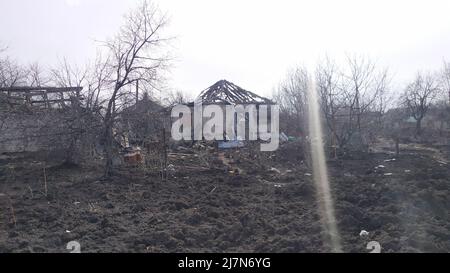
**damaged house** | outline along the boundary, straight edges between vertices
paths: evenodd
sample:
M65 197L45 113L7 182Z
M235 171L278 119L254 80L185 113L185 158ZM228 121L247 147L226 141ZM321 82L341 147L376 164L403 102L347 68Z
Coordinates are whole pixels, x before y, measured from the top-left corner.
M120 122L117 129L122 138L121 142L123 147L134 146L145 146L145 142L151 142L158 141L162 138L163 130L168 128L170 133L170 125L167 116L166 110L163 106L151 99L147 93L144 93L143 98L139 100L133 105L123 110L120 115Z
M240 105L253 104L257 105L266 104L274 104L271 100L258 95L250 91L244 89L226 80L220 80L200 93L197 99L198 100L199 98L203 105L214 104L231 105L235 105L242 104Z
M138 94L136 94L136 102L132 105L122 110L119 116L118 121L115 125L114 132L116 142L119 156L114 159L114 165L120 165L124 163L129 163L133 164L140 163L144 160L151 165L160 164L161 160L165 161L165 155L167 146L166 143L170 135L170 113L167 113L168 109L152 99L147 93L144 93L142 99L138 100Z
M90 147L84 141L90 129L98 126L92 113L83 107L81 103L83 99L80 93L83 87L2 87L0 91L0 153L37 152L48 155L60 157L67 161L73 161L80 151L77 147Z
M224 113L227 105L234 105L232 106L241 105L245 106L248 105L255 105L258 111L260 105L274 105L275 103L269 99L258 95L250 91L244 89L226 80L221 80L202 91L198 96L195 101L188 104L192 111L194 107L195 103L201 103L203 107L210 105L220 105ZM234 147L243 145L243 141L238 141L224 134L224 138L232 141L219 141L218 146L224 148ZM234 115L234 128L236 129L237 120L238 118L236 112ZM226 122L224 116L223 124L223 128L226 128ZM245 114L246 125L248 121L248 113ZM203 123L210 119L203 117ZM246 139L248 139L248 130L246 130ZM194 124L193 119L191 124ZM192 135L193 133L193 127L192 129Z
M168 146L172 144L176 146L180 144L190 146L196 141L171 143L171 127L174 120L170 117L171 107L165 107L153 100L146 93L141 100L137 100L135 104L124 109L120 114L119 122L115 126L115 138L122 151L122 157L125 162L140 161L141 154L147 162L149 158L155 158L156 161L166 156ZM244 89L226 80L220 80L200 93L195 102L201 102L203 106L210 105L220 105L225 112L225 106L230 105L255 105L257 109L262 105L271 105L275 104L271 100ZM243 147L244 141L233 140L213 142L221 148ZM186 104L193 113L194 105L194 101ZM237 115L235 112L235 125L237 122ZM190 124L194 124L193 116ZM204 122L209 118L203 118ZM194 133L192 125L192 137ZM248 120L248 113L245 119ZM134 158L137 154L139 158ZM223 126L225 127L225 118Z

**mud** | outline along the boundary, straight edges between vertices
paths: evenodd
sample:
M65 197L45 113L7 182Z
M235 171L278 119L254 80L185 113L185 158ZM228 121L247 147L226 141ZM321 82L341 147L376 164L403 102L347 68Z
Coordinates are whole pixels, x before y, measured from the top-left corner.
M65 248L68 242L74 240L80 242L82 252L326 252L331 249L323 243L324 236L316 209L315 195L310 168L290 148L262 156L247 149L226 152L221 155L216 151L200 152L184 152L183 156L174 154L168 158L173 167L166 181L162 180L159 172L137 167L122 167L111 179L102 179L102 167L93 165L67 166L38 160L29 155L12 154L0 156L0 252L70 252ZM450 252L450 165L429 152L413 148L397 157L387 151L328 161L339 229L342 237L343 250L347 252L370 252L366 248L367 242L375 240L381 244L382 252ZM368 236L360 237L359 232L364 229L369 232Z

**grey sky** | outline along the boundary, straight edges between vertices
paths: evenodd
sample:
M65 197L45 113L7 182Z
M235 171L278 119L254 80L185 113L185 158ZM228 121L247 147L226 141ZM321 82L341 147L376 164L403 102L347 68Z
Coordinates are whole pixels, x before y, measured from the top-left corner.
M443 0L411 1L356 1L321 1L275 0L271 1L243 0L163 0L158 0L159 6L171 16L169 34L177 36L174 53L177 57L171 76L170 84L173 88L196 94L219 79L227 79L245 88L263 95L269 95L274 87L283 77L288 69L302 63L311 64L324 54L341 59L347 54L354 53L370 56L383 66L388 66L395 77L396 87L415 75L416 70L439 69L443 59L450 60L450 25L449 21L450 1ZM122 21L122 15L136 4L136 0L1 0L0 40L9 46L9 54L24 63L39 61L43 66L51 66L64 57L80 65L94 56L97 48L96 40L104 40L116 32Z

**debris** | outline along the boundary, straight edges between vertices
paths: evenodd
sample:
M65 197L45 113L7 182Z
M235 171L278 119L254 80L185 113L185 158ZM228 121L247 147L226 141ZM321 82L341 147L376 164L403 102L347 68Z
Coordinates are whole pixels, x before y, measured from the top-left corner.
M75 204L73 205L77 205L81 203L77 201L73 203Z
M166 169L166 170L170 172L174 172L175 170L175 166L173 164L169 164Z
M237 140L233 140L231 141L224 141L218 142L218 148L220 149L224 149L237 148L244 147L244 142L242 141Z
M67 233L71 233L71 231L69 230L64 231Z
M394 158L385 160L383 161L386 162L397 161L395 160L397 159Z
M376 169L381 168L385 168L385 166L383 165L379 165L374 168Z
M268 184L275 187L279 188L287 185L286 183L274 182L269 181L262 179L258 179L261 183Z
M364 237L369 235L369 232L365 230L361 230L361 232L359 234L360 237Z
M289 141L289 137L283 132L281 132L281 135L280 133L279 137L282 142L286 142Z
M204 149L206 146L198 142L194 144L193 147L195 149L199 149L197 150Z
M312 174L310 173L305 173L305 176L312 176Z
M129 164L134 164L141 163L143 159L141 153L141 149L138 147L134 148L130 147L128 147L124 149L124 153L125 153L123 157L125 162Z
M409 169L403 171L406 173L410 173L411 171L412 170L407 170Z
M394 174L392 173L384 173L385 176L392 176Z
M270 170L270 171L275 172L279 174L281 174L281 171L276 168L272 167Z

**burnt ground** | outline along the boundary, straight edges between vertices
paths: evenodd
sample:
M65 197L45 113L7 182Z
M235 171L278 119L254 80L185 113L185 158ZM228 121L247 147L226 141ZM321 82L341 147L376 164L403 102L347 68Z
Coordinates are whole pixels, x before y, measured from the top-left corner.
M298 156L295 148L288 145L275 153L261 157L246 149L221 153L205 148L181 150L169 154L170 172L166 181L162 181L158 172L139 167L122 167L111 179L101 179L102 171L99 165L73 166L59 165L55 162L46 162L44 176L44 163L31 155L17 154L0 156L0 252L68 252L65 245L73 239L81 243L81 252L326 252L331 249L323 243L324 236L317 211L315 192L310 169ZM374 240L381 244L382 252L450 252L450 167L448 155L439 154L438 149L426 149L414 146L402 146L402 153L397 157L387 150L374 153L353 155L328 162L335 202L337 218L345 252L370 252L366 248L367 242ZM358 236L361 230L369 231L369 236Z

